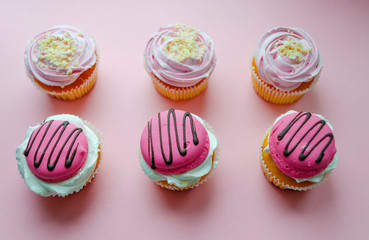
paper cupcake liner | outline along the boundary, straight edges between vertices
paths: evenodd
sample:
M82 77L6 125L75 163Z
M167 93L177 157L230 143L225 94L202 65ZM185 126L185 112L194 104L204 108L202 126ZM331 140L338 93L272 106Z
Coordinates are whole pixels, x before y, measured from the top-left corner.
M206 89L208 82L208 78L210 77L212 73L210 73L209 77L203 79L198 83L192 86L186 87L179 87L171 86L162 81L153 74L149 69L145 60L144 61L143 66L146 71L150 76L157 91L163 96L175 101L184 100L188 100L193 98L200 94L200 93Z
M198 95L203 91L206 89L208 82L208 78L203 78L200 82L193 86L187 87L178 87L170 86L166 84L159 79L154 75L150 74L151 78L156 89L160 94L172 100L178 101L179 100L188 100L193 98Z
M80 98L90 92L96 83L97 79L97 74L99 62L99 60L97 60L96 65L93 71L89 77L85 80L83 80L83 84L80 85L75 87L74 88L67 91L50 91L46 89L42 88L34 78L34 77L29 74L27 70L26 69L26 74L33 84L35 86L40 90L43 92L45 92L51 96L61 100L74 100ZM97 58L99 58L98 52L96 52Z
M308 92L315 85L318 80L320 76L320 71L317 76L312 79L310 84L305 89L296 91L296 90L287 91L283 91L271 86L261 79L256 72L255 66L253 66L251 60L251 76L254 89L258 95L268 102L281 105L288 104L295 102Z
M271 126L265 133L261 141L260 146L260 151L259 153L261 165L263 172L268 181L281 189L286 189L298 191L305 191L316 187L322 183L326 178L328 174L326 174L320 182L316 183L312 183L311 185L307 186L297 186L300 184L296 182L296 185L293 185L286 183L282 180L277 177L267 166L263 158L263 144L265 139L270 132L272 128Z
M213 153L213 158L212 167L210 171L205 175L201 177L200 181L195 184L182 188L177 186L173 184L170 184L166 181L156 181L156 184L160 186L169 190L176 191L182 191L189 190L195 188L204 183L212 176L214 171L218 164L219 156L219 152L218 148L216 148Z

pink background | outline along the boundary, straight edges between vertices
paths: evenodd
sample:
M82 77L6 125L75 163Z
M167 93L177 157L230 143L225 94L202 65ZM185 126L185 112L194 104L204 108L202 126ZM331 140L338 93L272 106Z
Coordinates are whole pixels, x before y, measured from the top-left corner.
M366 152L369 129L368 101L369 1L256 1L236 0L218 1L214 0L158 1L26 1L2 0L0 4L0 37L1 121L1 168L0 229L1 239L118 239L355 239L368 239L369 193L367 186L369 162ZM66 198L42 198L29 190L18 172L15 157L15 149L23 140L27 127L38 123L48 116L60 113L72 113L90 121L103 132L105 156L99 172L94 181L79 193ZM192 191L171 192L157 186L146 177L140 168L137 157L140 135L149 117L171 107L190 111L206 119L214 127L221 149L221 159L215 173L207 183ZM258 149L262 135L276 117L290 109L315 112L326 116L334 126L339 158L338 167L320 187L308 192L282 191L269 184L263 175L259 164ZM90 94L76 101L62 101L52 98L37 90L25 76L23 58L26 41L38 33L56 24L75 25L93 37L99 46L100 54L99 78L96 86ZM278 106L267 103L257 96L252 88L250 77L249 60L259 38L268 29L278 25L297 26L309 32L317 43L325 61L321 79L313 90L296 103L286 106ZM169 101L157 93L143 68L143 51L148 37L159 27L171 23L184 23L204 30L213 38L218 61L207 90L193 100L178 102Z

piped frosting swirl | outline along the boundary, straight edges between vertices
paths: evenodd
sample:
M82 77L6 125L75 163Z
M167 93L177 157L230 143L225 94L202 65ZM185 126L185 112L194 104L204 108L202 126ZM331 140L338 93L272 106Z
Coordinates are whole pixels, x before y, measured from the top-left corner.
M147 44L144 52L146 69L149 73L154 75L164 82L173 86L182 87L192 86L199 82L203 79L209 77L216 64L216 56L215 56L213 43L210 37L205 33L185 25L177 24L159 28L150 38Z
M24 59L27 72L33 78L35 78L45 84L51 86L65 86L72 83L85 71L93 66L97 62L95 42L92 39L77 28L70 26L60 25L62 26L55 26L35 36L32 40L28 41L24 55Z
M304 82L309 82L320 73L323 65L323 60L321 55L319 52L316 44L310 35L303 30L298 28L276 27L265 33L259 41L255 53L255 63L257 67L260 78L266 82L283 91L289 91L297 88Z

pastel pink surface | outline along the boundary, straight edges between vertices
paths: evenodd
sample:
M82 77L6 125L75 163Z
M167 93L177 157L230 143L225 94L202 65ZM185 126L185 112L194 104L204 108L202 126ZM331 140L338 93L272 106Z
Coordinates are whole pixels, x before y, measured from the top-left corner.
M53 182L57 182L65 180L75 175L83 166L86 160L88 152L88 144L87 139L83 131L79 132L79 128L71 123L58 120L46 122L40 125L32 134L24 154L26 158L28 166L33 174L37 176L41 180ZM70 164L66 163L71 160Z
M186 112L181 110L174 110L174 112L164 111L151 119L144 129L140 139L141 152L145 161L149 166L153 167L155 171L165 174L177 174L189 171L199 166L206 158L208 154L210 145L208 136L205 128L195 117L187 115L185 117ZM178 143L180 150L185 149L186 151L185 155L181 155L177 145ZM183 133L185 132L186 139L186 147L184 147ZM192 133L191 119L193 120L194 134ZM196 138L198 139L198 143L196 143ZM151 131L149 131L149 126L150 125Z
M230 239L235 240L254 239L313 240L324 239L344 240L351 239L367 239L369 235L368 221L369 209L368 171L369 167L367 144L369 129L368 93L369 1L362 0L291 1L239 0L217 1L210 0L166 1L74 1L68 0L61 2L35 0L25 1L1 0L0 5L0 29L4 35L0 38L1 94L0 110L1 116L0 133L1 170L0 227L1 239L51 239L57 240L74 239ZM36 125L47 116L69 112L91 122L103 133L104 154L97 176L82 191L65 198L41 198L28 189L18 171L14 150L23 141L26 127ZM142 131L148 120L159 112L172 107L188 111L201 117L213 126L219 145L219 164L211 179L200 187L186 192L172 192L157 186L143 174L138 159L139 144ZM319 187L307 192L281 191L268 182L262 173L259 160L259 146L265 131L276 118L291 109L319 113L328 119L333 126L339 158L338 166ZM23 56L27 41L41 30L60 24L74 25L95 38L101 58L97 84L89 94L75 101L62 101L52 98L37 90L25 75ZM260 37L269 29L276 26L295 26L306 30L316 41L324 58L324 65L320 79L313 89L297 102L287 106L272 105L262 100L254 91L251 83L249 61ZM157 93L143 65L143 51L150 36L158 27L177 22L203 29L214 41L218 61L206 90L190 101L173 102Z
M269 148L274 161L280 170L287 175L294 178L310 178L322 172L329 164L333 159L336 152L335 139L326 136L333 133L330 127L324 122L324 125L320 124L314 125L323 119L312 113L310 118L307 113L300 113L296 112L287 115L281 118L272 128L269 137ZM286 128L290 128L288 129L281 140L279 138ZM308 156L305 159L301 160L299 158L301 154ZM285 150L292 153L287 156L284 154ZM324 155L322 159L317 160L322 152Z

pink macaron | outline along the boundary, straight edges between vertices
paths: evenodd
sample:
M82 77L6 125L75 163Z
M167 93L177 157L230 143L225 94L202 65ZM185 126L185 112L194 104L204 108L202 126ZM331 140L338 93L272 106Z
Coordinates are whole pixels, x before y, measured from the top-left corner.
M25 149L24 154L26 158L28 166L32 173L40 179L45 181L56 182L63 181L76 174L84 164L86 160L88 152L88 146L87 139L81 128L67 121L55 120L51 120L40 125L32 134Z
M160 185L169 189L176 190L183 190L191 188L200 184L208 177L217 164L217 158L215 152L217 145L217 141L211 129L207 123L199 117L191 113L179 110L170 109L170 110L162 112L150 119L146 125L141 136L140 145L141 152L140 156L140 160L143 171L154 181Z

